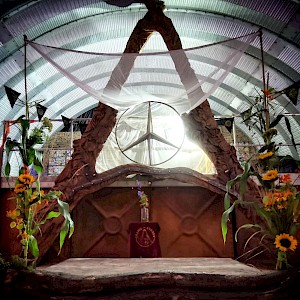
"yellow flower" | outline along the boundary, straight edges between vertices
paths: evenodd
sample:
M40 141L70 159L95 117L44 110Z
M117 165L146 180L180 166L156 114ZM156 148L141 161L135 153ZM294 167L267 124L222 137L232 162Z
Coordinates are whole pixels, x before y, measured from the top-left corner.
M35 200L42 195L39 194L43 194L38 192L39 191L34 191L30 197L29 202L33 202Z
M17 195L19 193L23 193L26 189L27 191L27 186L23 184L16 184L14 190L14 191Z
M22 239L27 240L31 237L30 236L27 232L24 231L21 235Z
M35 182L35 179L32 175L28 174L21 174L18 178L19 182L21 182L21 183L29 185Z
M48 128L51 133L53 126L53 125L49 119L50 118L44 117L43 122L43 127Z
M22 223L18 224L16 224L18 230L19 228L19 230L22 229L24 226L24 224Z
M15 228L17 224L16 225L16 221L15 223L14 221L10 223L10 228Z
M277 179L278 177L278 171L276 170L269 170L262 176L262 180L267 181L273 181Z
M264 160L272 156L273 156L273 152L271 151L264 153L259 155L258 158L258 160Z
M6 212L6 216L12 219L16 219L20 214L20 211L15 209L14 210L10 210Z
M11 222L10 224L10 228L15 228L19 229L19 230L23 228L24 226L23 218L17 218L16 220Z
M297 244L297 240L292 236L288 234L284 233L283 233L279 235L276 235L274 245L275 243L276 248L277 248L281 251L286 252L289 250L295 251Z

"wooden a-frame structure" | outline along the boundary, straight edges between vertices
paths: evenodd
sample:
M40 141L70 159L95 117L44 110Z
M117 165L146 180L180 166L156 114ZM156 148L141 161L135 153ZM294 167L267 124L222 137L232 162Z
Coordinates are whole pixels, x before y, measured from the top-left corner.
M108 186L117 180L124 179L127 175L134 174L150 175L153 180L175 179L181 182L186 182L196 184L214 191L225 190L226 182L242 172L242 169L238 161L235 148L228 144L218 127L207 100L187 114L182 115L187 135L204 150L214 164L217 171L217 176L213 179L186 168L159 169L138 164L131 164L123 165L99 174L95 170L95 163L98 156L116 123L117 111L110 107L100 102L94 111L93 117L81 139L74 141L74 151L70 160L62 172L57 178L53 189L63 191L64 201L68 202L71 212L83 197ZM180 38L173 25L172 21L163 13L164 5L160 1L145 0L148 11L142 19L138 21L127 43L124 53L139 53L153 32L160 33L169 51L182 49ZM40 259L45 255L59 234L60 228L63 222L63 218L56 218L42 226L42 234L37 236L40 250ZM249 181L249 191L245 198L258 199L258 188L254 182ZM180 60L185 60L187 67L188 77L196 82L197 78L186 57L183 50ZM185 74L176 65L176 61L174 61L175 66L183 85L187 90L189 83L185 79ZM122 57L116 68L122 68L125 74L124 83L130 72L130 68L124 69L122 62ZM49 211L55 209L55 204L51 204L39 213L45 214ZM244 215L251 219L253 215L244 209ZM135 62L133 58L131 65ZM111 78L115 75L113 71Z

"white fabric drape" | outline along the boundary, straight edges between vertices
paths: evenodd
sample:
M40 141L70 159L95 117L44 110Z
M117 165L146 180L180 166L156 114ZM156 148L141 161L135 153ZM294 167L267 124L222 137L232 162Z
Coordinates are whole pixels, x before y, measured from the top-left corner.
M145 119L145 108L139 104L147 102L155 102L167 104L176 110L178 114L187 113L202 103L217 89L227 76L238 64L241 57L259 33L253 33L242 37L204 46L163 52L147 53L99 53L71 50L43 45L28 40L27 59L37 68L43 58L73 83L98 101L118 110L120 115L131 107L131 123L122 123L123 131L118 138L120 143L122 135L124 144L128 145L143 135L142 125L147 126ZM174 153L174 149L155 140L151 140L152 154L152 159L162 167L186 166L206 174L215 172L214 167L201 149L185 139L181 149L172 159L168 160ZM114 131L112 133L99 156L96 166L98 172L104 171L118 165L134 161L140 163L149 164L149 158L146 141L135 148L128 150L127 155L119 150ZM175 124L158 121L159 135L168 140L170 139L170 129ZM162 118L166 119L169 115L160 108L154 106L152 114L155 119ZM136 122L140 122L137 129L132 127L132 119L136 117Z
M243 54L258 34L254 33L243 37L209 45L182 50L151 53L122 53L116 54L98 53L70 50L43 45L28 41L29 45L37 52L27 50L27 58L32 63L42 57L55 67L62 74L87 93L99 101L120 111L146 101L159 101L172 106L180 114L187 112L201 104L214 92L236 65ZM193 75L186 64L196 65L197 73ZM173 94L164 91L166 87L170 86L170 82L173 88ZM201 79L195 81L194 75Z

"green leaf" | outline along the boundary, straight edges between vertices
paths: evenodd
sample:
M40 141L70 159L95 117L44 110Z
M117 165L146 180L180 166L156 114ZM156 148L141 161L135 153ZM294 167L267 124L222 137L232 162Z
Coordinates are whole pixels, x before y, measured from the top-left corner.
M240 200L236 200L228 209L223 212L221 219L221 225L222 233L224 244L226 243L226 238L228 230L228 228L227 224L229 220L230 215L234 209L234 207L240 203L242 202Z
M69 212L69 204L65 202L58 199L57 198L59 210L65 219L65 220L61 229L60 234L60 250L58 254L59 255L60 253L66 237L68 234L69 232L69 238L71 237L74 231L74 223Z
M243 199L243 195L245 194L247 188L247 184L249 176L249 174L251 166L249 162L247 161L244 166L244 171L241 176L239 182L240 194L240 198Z
M44 219L38 223L36 223L35 228L35 230L38 229L39 226L45 224L47 220L54 218L56 218L60 216L62 214L58 213L60 212L50 211Z
M33 166L36 171L40 177L43 171L43 169L42 160L39 159L42 159L38 157L39 155L40 153L37 151L35 151L35 157L33 161ZM37 153L38 155L36 155Z
M34 257L38 257L39 255L39 251L38 244L36 238L32 235L30 235L29 240L29 248L31 252Z
M274 121L270 123L269 128L273 128L277 125L284 115L279 114Z
M43 222L43 224L48 220L50 219L59 217L61 214L59 212L51 211L47 214L47 215Z
M275 235L276 233L276 229L275 231L274 225L270 217L270 213L263 208L259 207L257 203L253 202L249 202L249 204L253 205L258 215L264 219L267 223L269 230L270 231L272 235Z
M10 138L7 138L5 145L5 149L7 158L6 163L4 170L6 178L8 179L11 170L11 166L9 162L10 157L12 153L13 148L19 145L15 140L11 140Z
M61 252L61 250L65 241L65 239L68 233L69 229L69 227L68 222L65 221L60 231L60 251L59 249L58 256Z
M262 230L261 226L257 224L245 224L241 226L237 229L237 230L235 234L235 240L237 243L237 237L238 233L241 229L245 229L254 228L252 227ZM255 234L257 233L256 231Z
M8 178L9 177L11 170L11 166L9 162L7 162L4 169L5 175L8 180Z
M291 235L295 235L300 228L300 223L294 224L296 223L293 223L290 228L289 234Z
M224 197L224 207L226 211L230 206L230 199L231 199L228 192L227 192Z
M288 118L286 116L285 119L286 126L289 132L291 137L292 143L295 149L297 150L296 144L295 142L291 128L290 122Z

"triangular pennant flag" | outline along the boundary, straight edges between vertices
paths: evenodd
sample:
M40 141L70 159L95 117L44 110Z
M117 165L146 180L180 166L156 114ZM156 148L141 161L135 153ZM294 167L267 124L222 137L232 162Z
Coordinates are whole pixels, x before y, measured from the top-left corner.
M283 91L286 96L291 100L294 105L297 105L298 93L299 93L300 81L299 81L290 86Z
M225 124L224 124L228 131L231 133L232 131L234 119L233 117L231 118L226 118L225 120Z
M77 125L79 125L79 128L82 135L85 131L87 126L87 124L83 122L81 122Z
M225 126L230 133L232 132L234 118L232 117L230 118L222 118L217 120L217 124L223 126Z
M13 108L14 105L16 101L21 93L18 92L4 85L7 96L10 102L11 107Z
M240 114L243 120L243 121L247 126L250 125L251 118L250 118L252 114L252 107L250 107L250 108L246 110Z
M39 121L41 121L41 120L45 113L47 109L48 108L40 104L38 104L36 105L37 111L37 113Z
M61 116L63 121L64 127L64 131L68 131L70 127L71 123L71 119L68 118L62 115Z

